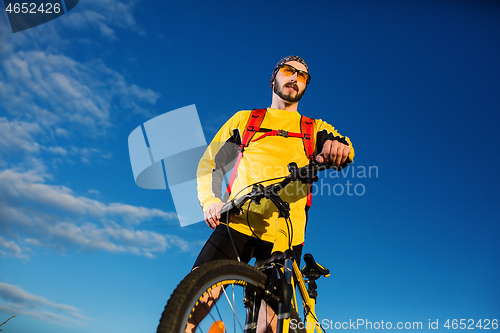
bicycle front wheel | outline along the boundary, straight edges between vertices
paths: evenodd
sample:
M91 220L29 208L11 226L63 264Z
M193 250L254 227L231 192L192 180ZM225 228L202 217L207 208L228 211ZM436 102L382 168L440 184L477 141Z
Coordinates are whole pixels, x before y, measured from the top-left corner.
M158 328L157 333L211 332L252 332L255 328L247 320L247 312L254 316L260 304L256 304L261 298L264 291L266 280L265 274L246 264L228 260L219 260L202 265L186 276L173 292L162 314Z

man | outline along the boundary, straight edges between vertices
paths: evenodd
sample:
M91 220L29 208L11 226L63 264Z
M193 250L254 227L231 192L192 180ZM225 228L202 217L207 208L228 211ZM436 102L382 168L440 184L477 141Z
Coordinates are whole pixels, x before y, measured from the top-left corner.
M269 200L262 200L259 205L255 204L243 210L242 214L232 217L228 227L220 224L220 211L223 205L222 185L223 175L234 166L248 121L251 116L251 111L239 111L219 130L198 165L198 192L206 223L214 231L200 253L195 263L194 268L206 262L219 259L238 259L248 263L252 257L263 260L270 257L275 239L275 222L278 217L278 211ZM302 58L295 56L289 56L279 61L271 75L272 101L271 106L267 109L260 125L261 129L281 130L285 135L269 135L269 130L257 134L244 150L242 157L236 167L236 174L229 198L247 189L250 184L288 175L287 165L295 161L300 167L310 162L305 152L303 138L288 136L289 133L301 134L301 116L298 112L298 103L304 94L310 79L308 66ZM332 163L341 168L346 166L353 160L354 154L350 140L340 135L332 126L321 120L314 120L315 161ZM293 233L292 246L298 260L300 260L307 219L307 184L296 182L291 184L292 190L284 191L282 199L290 204L290 218L293 224Z

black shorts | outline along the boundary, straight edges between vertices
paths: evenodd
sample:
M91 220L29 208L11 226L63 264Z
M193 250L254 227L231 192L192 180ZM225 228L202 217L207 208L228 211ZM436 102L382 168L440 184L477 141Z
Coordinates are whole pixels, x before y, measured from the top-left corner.
M220 224L213 232L201 251L192 268L197 267L204 263L216 260L227 259L238 260L229 235L227 226ZM251 236L248 236L230 228L231 236L241 261L247 263L253 258L260 260L265 260L271 257L271 252L274 244ZM300 260L302 251L302 245L293 246L297 264L300 264Z

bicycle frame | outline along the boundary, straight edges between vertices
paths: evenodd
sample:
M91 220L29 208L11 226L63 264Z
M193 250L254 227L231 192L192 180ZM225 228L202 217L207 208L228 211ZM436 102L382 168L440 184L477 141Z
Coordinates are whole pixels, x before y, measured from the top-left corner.
M263 298L267 304L273 303L278 305L274 307L278 319L277 321L276 333L286 333L290 332L301 333L321 333L320 326L315 313L315 299L309 296L309 292L304 279L302 273L293 257L293 252L288 251L283 255L287 258L271 262L265 265L262 269L268 276L268 283L266 287L265 295ZM260 298L247 297L248 302L246 327L253 333L257 323L257 315L259 312ZM299 304L297 300L297 288L302 301L302 306L307 312L304 322L297 317L292 316L292 313L299 313ZM293 322L292 329L290 329Z
M328 168L328 166L319 167L316 163L299 169L296 164L293 163L288 166L291 174L281 182L270 187L254 186L252 192L234 201L226 203L222 210L227 214L232 210L238 212L242 204L247 200L257 197L265 197L269 199L273 202L280 212L280 217L276 220L275 231L276 239L271 253L284 253L285 257L282 267L278 268L271 262L273 277L270 290L266 290L267 294L271 295L275 289L279 289L281 298L278 304L277 314L278 316L277 333L288 333L290 329L290 324L292 309L298 313L298 309L296 293L296 287L297 285L302 301L303 307L307 312L303 329L299 328L299 332L313 333L315 332L321 333L321 326L315 313L316 299L309 296L309 292L302 274L294 258L289 230L293 227L288 224L289 212L289 208L288 203L284 202L276 193L292 181L299 180L310 182L318 180L316 174L319 170ZM254 300L253 309L247 312L247 325L254 325L256 321L256 311L258 312L259 305Z
M320 327L315 311L316 300L310 297L302 273L293 257L293 252L285 244L285 239L287 243L288 235L285 219L281 218L277 219L276 232L276 242L272 252L280 252L281 249L286 248L287 250L281 252L290 251L291 255L285 258L284 267L285 281L293 289L293 297L290 301L293 308L298 312L297 299L295 291L296 290L295 285L297 286L303 303L303 307L307 313L305 320L304 327L307 333L321 332ZM283 319L283 323L280 325L280 318L278 318L278 333L288 333L290 325L290 317ZM286 276L288 272L291 276Z
M312 333L316 331L319 333L321 333L320 328L320 324L317 319L315 312L316 299L310 297L301 272L295 261L293 263L294 281L296 281L303 302L303 306L307 313L305 320L304 326L307 333ZM297 306L297 301L295 296L295 306Z
M294 181L299 181L310 184L318 179L317 172L331 167L312 162L299 169L295 163L288 164L290 175L251 184L251 192L238 196L243 190L221 208L219 221L229 227L230 215L241 213L243 204L249 200L258 204L264 198L269 200L277 207L280 217L276 219L275 234L271 257L264 262L260 260L255 263L256 268L234 260L218 260L206 263L190 273L177 286L164 309L157 331L163 333L178 332L190 332L198 329L212 333L225 331L225 315L229 314L229 322L233 322L234 330L239 329L245 333L256 332L257 328L266 329L261 324L276 326L276 333L318 333L325 332L315 313L317 293L315 281L322 275L329 276L329 271L317 263L308 252L303 255L305 266L301 271L298 267L293 249L293 227L290 218L290 205L281 199L279 193L285 186ZM262 183L280 179L279 183L263 186ZM304 308L304 321L300 318L298 308ZM227 301L217 305L223 294ZM297 302L297 288L303 304ZM239 257L234 243L235 257ZM243 305L235 300L242 300Z

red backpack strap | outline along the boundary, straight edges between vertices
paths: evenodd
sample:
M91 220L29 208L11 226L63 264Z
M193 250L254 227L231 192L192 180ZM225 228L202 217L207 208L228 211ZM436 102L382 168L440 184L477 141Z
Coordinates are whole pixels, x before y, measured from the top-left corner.
M243 132L242 137L239 154L236 162L233 168L230 179L227 186L226 193L225 197L229 198L229 194L230 194L236 177L236 173L240 162L243 156L243 152L250 142L257 131L258 132L260 130L260 126L266 113L267 109L253 109L251 113L245 128Z
M315 141L314 128L314 119L303 116L301 118L301 132L303 135L303 140L304 148L306 155L310 161L314 160ZM310 207L312 202L312 183L308 184L307 206Z
M314 119L303 116L301 118L301 132L303 135L303 142L306 155L310 161L311 160L314 159L314 153L315 147L314 138L315 140L314 133Z
M240 148L241 152L247 147L250 142L255 134L257 132L260 130L260 126L266 113L267 109L255 109L252 110L246 126L243 133L242 138L242 142Z

